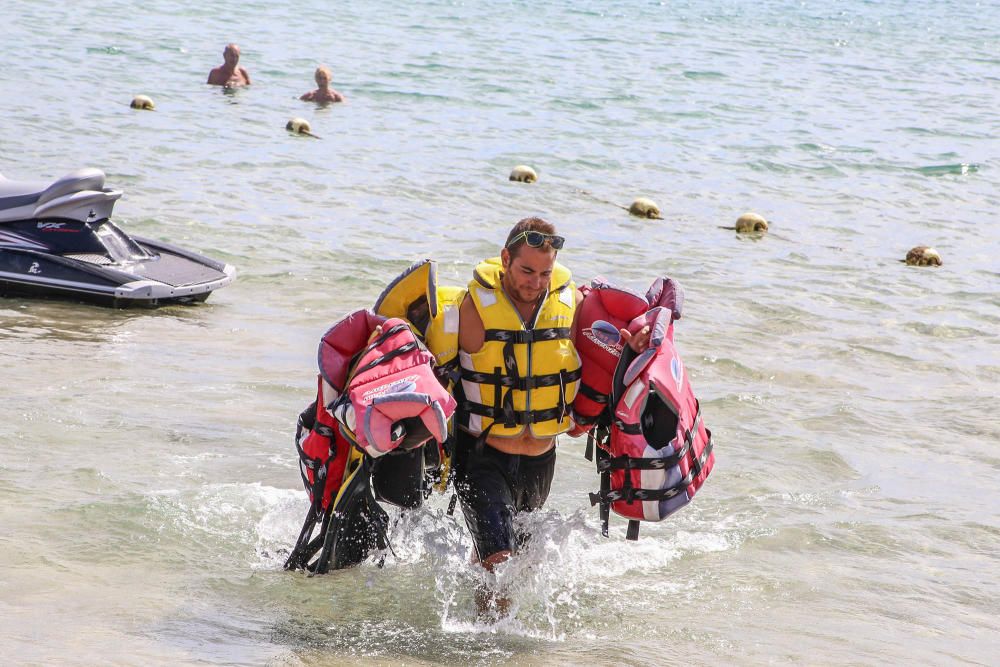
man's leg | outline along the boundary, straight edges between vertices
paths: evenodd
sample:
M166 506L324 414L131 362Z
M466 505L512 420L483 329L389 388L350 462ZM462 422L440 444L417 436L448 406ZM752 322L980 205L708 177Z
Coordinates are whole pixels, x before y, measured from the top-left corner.
M542 507L547 499L550 491L555 468L556 448L554 447L549 451L538 456L520 456L516 473L514 487L515 513L533 511ZM518 551L525 546L530 538L530 534L518 530L515 538Z
M516 468L516 458L498 451L484 444L480 451L476 451L474 437L461 432L456 446L470 448L465 451L461 474L456 485L467 525L473 538L477 560L486 570L492 572L497 565L509 559L515 548L515 538L513 523L515 508L511 478L511 467ZM481 617L492 613L501 616L506 615L510 600L493 590L481 588L476 591L477 606Z

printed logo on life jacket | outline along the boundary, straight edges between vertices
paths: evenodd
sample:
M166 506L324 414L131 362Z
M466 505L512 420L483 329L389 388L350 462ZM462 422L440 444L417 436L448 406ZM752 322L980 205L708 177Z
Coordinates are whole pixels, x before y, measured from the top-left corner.
M683 370L683 366L678 356L674 356L671 360L670 365L671 374L674 379L678 392L680 392L682 388Z
M616 357L620 357L623 347L621 343L621 336L618 328L606 321L602 320L595 320L590 327L583 330L583 334L592 342L606 351Z
M366 405L377 397L392 393L400 393L413 391L417 388L416 381L420 379L418 375L411 375L367 390L363 392L361 398Z

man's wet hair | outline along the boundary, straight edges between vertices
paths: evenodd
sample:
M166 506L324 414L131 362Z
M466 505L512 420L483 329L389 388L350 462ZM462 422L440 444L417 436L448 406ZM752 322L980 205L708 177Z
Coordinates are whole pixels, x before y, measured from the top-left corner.
M556 229L553 224L539 217L529 217L521 220L516 223L509 233L504 245L508 250L512 258L517 256L520 249L526 244L526 240L522 238L512 245L509 245L513 239L523 232L528 231L537 231L547 235L552 235L556 234ZM543 247L550 248L547 241Z

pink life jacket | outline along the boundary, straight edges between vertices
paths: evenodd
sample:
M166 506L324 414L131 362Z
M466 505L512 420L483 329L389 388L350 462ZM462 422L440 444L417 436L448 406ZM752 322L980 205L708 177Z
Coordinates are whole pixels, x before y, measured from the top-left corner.
M413 449L433 439L439 446L448 436L447 423L458 405L441 384L434 373L435 357L416 336L405 321L392 317L382 323L382 332L361 351L351 372L347 387L334 412L346 435L361 449L375 459L398 448Z
M600 457L597 464L602 478L600 492L590 494L592 504L601 503L602 533L608 535L609 508L630 520L627 539L638 539L639 520L660 521L690 502L715 465L710 431L705 426L698 401L693 393L687 373L673 342L673 312L658 306L630 323L629 330L635 332L648 324L651 328L650 347L638 356L627 347L616 370L611 399L614 409L609 450Z
M614 374L625 345L620 336L620 329L627 327L633 320L653 307L662 306L670 309L673 319L680 319L684 293L677 283L669 278L656 278L644 297L624 287L615 286L598 276L589 286L581 289L584 295L579 311L575 345L581 357L582 371L580 388L573 404L574 429L569 434L575 436L591 431L597 425L597 444L606 448L611 421L607 408ZM592 460L595 437L592 431L588 440L587 459Z

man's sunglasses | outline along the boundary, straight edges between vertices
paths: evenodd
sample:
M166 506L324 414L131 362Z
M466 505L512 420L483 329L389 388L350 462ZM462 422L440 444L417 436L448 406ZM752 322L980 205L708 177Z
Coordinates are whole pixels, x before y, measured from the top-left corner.
M518 234L507 243L505 247L509 249L523 239L528 246L534 248L542 247L547 241L554 250L562 249L565 241L564 237L542 233L537 231L525 231Z

